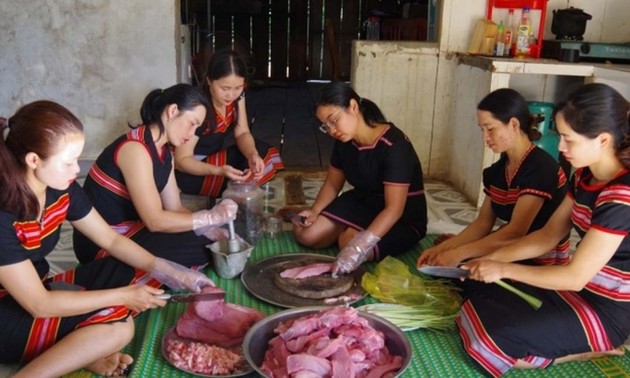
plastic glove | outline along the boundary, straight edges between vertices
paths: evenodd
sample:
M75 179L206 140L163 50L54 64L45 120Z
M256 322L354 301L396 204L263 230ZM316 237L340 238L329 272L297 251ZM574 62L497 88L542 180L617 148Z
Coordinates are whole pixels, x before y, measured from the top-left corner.
M196 235L203 235L208 229L210 227L219 227L228 222L235 219L238 208L238 206L232 199L224 199L209 210L202 210L192 213L192 228Z
M373 247L380 241L379 237L369 231L365 230L360 232L341 250L337 256L335 263L333 267L332 276L335 277L339 274L344 274L349 273L355 270L372 255L371 252Z
M203 232L203 236L204 236L210 240L215 241L225 240L229 239L229 232L227 229L220 227L209 227L211 228L207 228L205 232Z
M156 257L154 270L150 273L150 277L154 278L171 289L174 290L188 290L195 293L199 293L203 287L211 286L215 286L214 282L201 272L190 269L184 266L162 258Z

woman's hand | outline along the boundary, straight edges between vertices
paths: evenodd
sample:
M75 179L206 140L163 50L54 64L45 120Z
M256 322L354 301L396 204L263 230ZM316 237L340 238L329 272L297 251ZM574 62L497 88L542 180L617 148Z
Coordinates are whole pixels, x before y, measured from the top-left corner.
M257 181L262 178L264 171L265 165L263 159L256 153L249 157L248 159L249 171L251 174L249 178Z
M298 226L304 227L308 227L312 225L316 218L317 218L318 214L309 209L307 210L303 210L298 213L298 216L299 216L303 217L303 221L300 221L296 219L297 217L294 217L291 219L292 223Z
M492 260L482 259L474 259L460 266L461 268L470 270L468 278L488 283L491 283L501 279L505 278L505 270L509 263L506 263Z
M435 265L440 266L446 263L456 264L451 266L455 266L460 262L453 262L453 256L447 256L446 258L442 255L449 251L443 248L435 246L422 252L417 261L417 267L424 265ZM452 265L443 265L446 266L450 266Z
M133 311L140 312L158 307L162 307L167 304L165 300L156 298L156 295L163 294L164 290L151 287L152 286L140 285L131 285L120 288L124 293L124 297L125 299L123 304L129 309Z
M221 166L222 175L230 180L239 181L248 181L250 175L248 170L240 170L226 164L226 165Z

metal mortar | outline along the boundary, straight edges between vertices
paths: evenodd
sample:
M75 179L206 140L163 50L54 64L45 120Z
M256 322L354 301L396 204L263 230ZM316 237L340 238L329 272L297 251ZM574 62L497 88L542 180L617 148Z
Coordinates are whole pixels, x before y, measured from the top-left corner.
M238 251L230 253L229 244L229 240L220 240L206 246L212 253L213 262L216 273L222 278L231 279L238 276L245 268L248 258L250 257L253 246L243 241L238 240L239 246Z

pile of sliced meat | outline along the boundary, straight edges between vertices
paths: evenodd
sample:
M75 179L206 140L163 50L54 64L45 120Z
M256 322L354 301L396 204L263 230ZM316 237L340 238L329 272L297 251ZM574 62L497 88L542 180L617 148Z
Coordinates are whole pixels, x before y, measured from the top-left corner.
M273 331L278 335L269 341L269 346L261 367L265 374L272 378L291 377L327 377L342 378L382 377L393 376L402 365L402 356L391 356L385 344L384 335L370 326L365 318L360 317L356 309L349 307L333 307L333 308L282 323Z
M199 301L190 303L182 316L178 321L175 328L175 333L180 337L194 341L186 342L175 339L167 341L166 349L169 362L182 369L202 374L225 375L232 373L243 361L238 348L242 343L244 336L253 324L264 318L263 314L254 309L225 302L222 298L217 300ZM223 291L216 287L204 288L203 292Z
M233 351L224 348L196 342L186 342L175 339L171 339L167 341L166 350L169 361L175 366L184 370L207 375L227 375L233 373L242 362L241 356Z
M246 333L253 324L264 318L264 315L255 309L226 302L221 299L213 300L193 302L189 304L185 312L178 321L176 327L176 332L179 336L213 345L227 347L240 346ZM215 287L204 288L203 292L207 292L222 291L222 289Z

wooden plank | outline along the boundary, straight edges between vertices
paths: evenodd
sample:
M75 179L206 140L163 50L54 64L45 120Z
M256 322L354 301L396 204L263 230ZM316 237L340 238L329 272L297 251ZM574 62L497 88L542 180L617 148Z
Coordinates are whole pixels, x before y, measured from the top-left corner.
M265 80L268 78L268 67L269 55L268 51L269 43L269 18L267 14L268 10L268 0L263 0L263 11L260 15L252 16L252 52L254 57L256 70L255 69L254 79Z
M360 7L360 0L344 0L344 13L343 18L341 21L337 46L339 52L341 75L341 80L349 80L351 68L351 59L352 41L359 38L362 22Z
M257 138L262 140L282 150L282 135L284 111L287 96L284 88L270 87L261 87L248 90L246 96L247 110L252 134Z
M322 77L332 78L334 80L338 79L340 74L340 69L338 66L338 36L340 28L341 12L341 6L340 2L334 1L329 1L325 3L324 12L324 29L329 22L333 30L329 32L324 31L324 40L322 74L321 72Z
M293 81L302 81L306 79L307 67L307 33L308 11L307 0L292 0L290 4L289 27L289 79Z
M221 49L227 48L231 48L232 20L232 16L228 15L220 15L214 17L214 51Z
M285 80L287 76L287 68L288 62L287 55L288 27L287 9L278 8L278 10L272 10L271 21L271 80ZM277 4L276 0L273 4Z
M322 17L323 15L323 0L312 0L311 3L309 22L310 30L309 40L310 38L309 55L309 64L308 79L323 79L321 66L322 64L322 49L324 42L324 26Z

